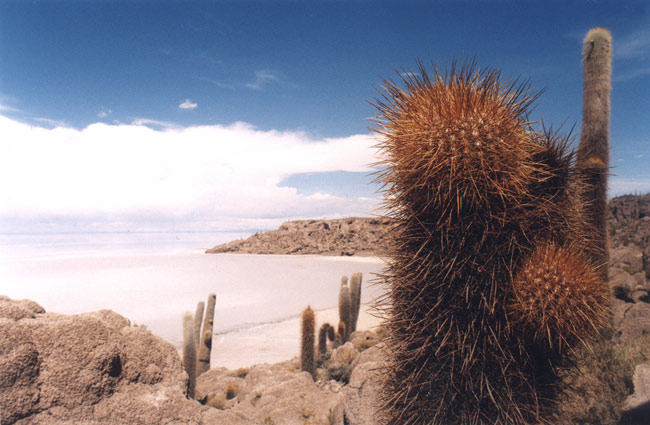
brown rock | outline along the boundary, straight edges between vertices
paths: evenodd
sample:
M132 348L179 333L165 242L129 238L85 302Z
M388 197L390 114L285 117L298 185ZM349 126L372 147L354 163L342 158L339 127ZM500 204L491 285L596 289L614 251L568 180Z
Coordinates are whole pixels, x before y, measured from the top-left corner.
M622 424L642 424L646 423L650 417L650 363L644 363L636 366L633 377L634 392L626 401L623 410Z
M614 326L617 332L617 337L624 341L635 340L641 336L650 334L650 304L644 303L632 303L614 302L613 306L614 316Z
M0 423L5 424L155 424L165 423L192 424L206 423L213 414L211 410L186 398L187 376L182 369L178 353L172 345L153 335L143 327L132 327L128 321L114 312L105 310L93 313L70 316L48 313L35 303L27 301L13 301L6 297L0 297Z
M386 349L384 343L379 343L360 354L355 361L349 384L343 390L344 398L344 412L347 423L351 425L376 425L380 423L379 409L381 405L381 396L382 377L385 370Z

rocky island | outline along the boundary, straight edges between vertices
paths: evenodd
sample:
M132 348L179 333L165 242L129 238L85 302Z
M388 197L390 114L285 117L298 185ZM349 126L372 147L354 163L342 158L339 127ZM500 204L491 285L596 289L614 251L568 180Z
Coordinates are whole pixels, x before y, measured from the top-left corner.
M342 219L322 220L298 220L285 222L278 229L261 233L257 233L246 239L233 241L208 249L205 253L238 253L288 255L289 254L350 256L354 255L371 256L380 256L386 253L391 240L391 220L384 218L351 217Z

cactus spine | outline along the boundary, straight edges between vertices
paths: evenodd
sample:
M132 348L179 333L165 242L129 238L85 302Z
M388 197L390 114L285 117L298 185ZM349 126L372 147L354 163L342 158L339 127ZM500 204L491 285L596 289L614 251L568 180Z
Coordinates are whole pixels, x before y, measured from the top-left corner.
M302 313L301 346L301 370L308 372L314 377L316 371L314 347L315 345L315 314L309 305Z
M350 291L347 284L348 279L344 275L341 280L341 284L339 294L339 318L340 322L344 323L346 329L351 329L352 309L352 304ZM344 344L347 340L347 332L342 342Z
M196 345L194 339L194 318L190 312L186 312L183 319L183 364L189 378L188 383L188 394L190 398L194 398L194 393L196 382Z
M362 273L355 273L351 275L350 282L351 310L350 331L350 335L356 331L360 308L361 296Z
M584 40L583 57L583 75L584 79L583 100L583 116L581 136L577 154L577 166L580 176L585 184L584 198L588 201L585 213L586 219L593 241L592 248L588 250L592 260L601 266L601 276L604 280L608 279L607 266L609 255L607 232L607 182L609 167L609 131L612 43L611 35L606 28L594 28L588 32Z
M386 372L384 410L388 424L432 424L465 423L523 424L549 421L560 387L557 370L567 365L567 349L595 337L607 314L602 280L594 278L594 268L576 254L571 242L582 238L579 227L581 202L575 199L570 185L574 171L566 140L550 132L541 133L531 130L526 111L536 97L527 87L503 83L497 71L476 71L471 63L442 76L435 70L432 76L419 64L419 76L403 77L403 88L387 80L384 99L375 104L381 114L376 122L385 169L378 180L386 186L386 206L395 223L396 240L384 275L388 297L380 308L386 311L389 357ZM543 304L549 295L567 308L552 308ZM581 296L591 299L596 308L580 301ZM568 279L574 286L570 287L561 279Z
M196 347L196 351L198 352L200 348L201 328L201 324L203 319L204 307L205 305L203 301L201 301L197 304L197 308L194 317L194 339Z
M197 377L210 369L210 362L213 331L213 325L216 299L216 295L212 292L208 297L207 307L205 312L201 342L199 350L196 375Z

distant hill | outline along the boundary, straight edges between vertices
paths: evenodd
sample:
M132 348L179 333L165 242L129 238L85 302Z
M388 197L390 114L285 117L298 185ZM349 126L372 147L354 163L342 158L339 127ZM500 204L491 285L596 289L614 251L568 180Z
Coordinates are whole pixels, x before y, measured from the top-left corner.
M368 218L352 217L343 219L323 220L305 220L289 221L282 224L279 229L256 234L246 239L233 241L208 249L205 253L296 254L329 255L349 256L353 255L374 256L385 254L391 242L391 221L386 218ZM610 215L609 220L610 239L613 247L635 245L650 257L650 194L643 195L625 195L614 198L609 202Z

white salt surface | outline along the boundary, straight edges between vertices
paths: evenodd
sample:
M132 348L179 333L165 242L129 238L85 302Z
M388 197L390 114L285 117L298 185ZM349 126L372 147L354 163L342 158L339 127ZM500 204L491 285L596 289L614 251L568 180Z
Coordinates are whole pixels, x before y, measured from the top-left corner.
M215 314L212 364L233 367L247 366L255 363L287 360L298 354L300 334L299 316L307 304L317 311L317 321L337 324L336 311L341 276L363 272L362 303L367 304L381 293L381 289L368 283L385 265L380 259L373 257L346 257L204 254L203 250L221 241L214 235L189 234L72 234L68 235L0 235L0 294L15 299L31 299L43 306L48 312L75 314L105 309L113 310L139 325L146 325L151 331L180 348L182 340L182 316L186 311L195 312L197 302L206 300L209 293L217 293ZM359 320L373 323L364 313Z
M213 343L211 362L212 367L223 366L232 369L250 366L261 363L275 363L293 358L300 354L301 326L301 319L297 317L279 323L267 324L215 336ZM357 327L358 331L372 329L381 323L380 319L369 313L367 306L362 306ZM338 324L338 308L316 311L316 331L325 323L333 325Z

